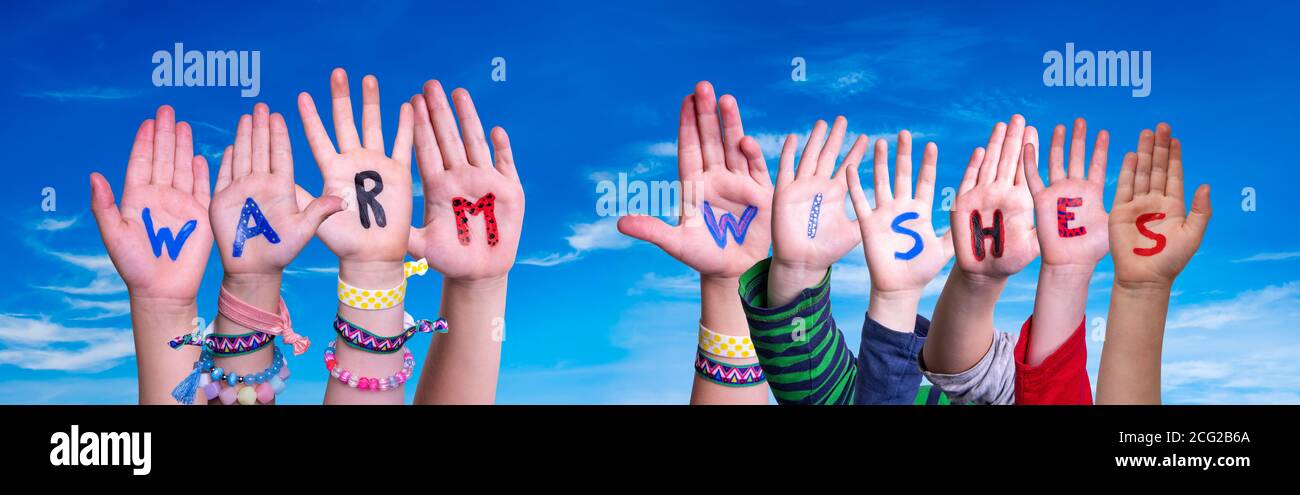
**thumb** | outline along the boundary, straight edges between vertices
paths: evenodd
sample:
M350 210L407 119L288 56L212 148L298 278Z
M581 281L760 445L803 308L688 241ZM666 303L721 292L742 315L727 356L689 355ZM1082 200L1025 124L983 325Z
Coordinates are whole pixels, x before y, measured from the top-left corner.
M102 236L106 242L116 227L122 222L121 214L115 202L115 197L111 187L103 176L97 172L93 172L90 176L91 190L91 209L97 223Z
M313 232L317 229L324 220L335 213L343 210L343 199L335 196L324 195L320 197L310 201L301 214L304 222L309 226Z
M950 227L949 230L945 232L940 241L944 263L945 265L955 254L955 247L953 243L953 232Z
M652 243L671 255L676 254L678 237L673 234L673 227L656 217L641 215L629 215L618 218L617 227L620 232L631 237Z
M1195 192L1194 198L1191 207L1191 211L1187 218L1185 225L1193 230L1198 240L1203 236L1212 213L1210 198L1210 186L1207 184L1202 184Z

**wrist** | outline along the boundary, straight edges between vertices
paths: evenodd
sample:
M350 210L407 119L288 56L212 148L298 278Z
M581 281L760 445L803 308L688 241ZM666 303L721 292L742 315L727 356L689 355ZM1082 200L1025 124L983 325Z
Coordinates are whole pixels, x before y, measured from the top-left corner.
M450 289L456 289L474 292L493 292L502 290L506 288L508 284L508 274L491 277L470 279L464 278L448 278L444 280L444 286Z
M1133 281L1123 280L1117 277L1114 282L1112 292L1123 292L1128 294L1141 295L1148 295L1163 296L1167 298L1172 291L1172 282L1158 281Z
M277 271L273 273L225 273L222 282L222 288L238 299L259 309L273 313L278 311L280 298L280 291L282 284L282 272Z
M813 264L794 262L784 262L774 258L769 269L769 291L775 290L782 293L791 293L816 286L826 275L829 266L821 266Z
M156 317L179 317L192 318L197 315L197 302L192 298L178 298L147 296L138 296L131 293L129 300L132 314L146 314Z
M1046 282L1055 284L1082 285L1089 285L1097 264L1088 264L1084 265L1074 264L1045 264L1041 266L1039 274L1040 283Z
M970 288L983 289L995 289L1000 291L1002 287L1006 284L1008 277L1004 276L996 276L983 274L973 273L955 267L949 277L956 277L957 281Z
M923 289L884 291L878 290L873 287L870 294L868 313L869 318L889 330L906 333L912 332L915 326L917 310Z
M399 285L404 279L403 261L354 261L339 259L339 278L349 285L360 288L369 289L387 289Z

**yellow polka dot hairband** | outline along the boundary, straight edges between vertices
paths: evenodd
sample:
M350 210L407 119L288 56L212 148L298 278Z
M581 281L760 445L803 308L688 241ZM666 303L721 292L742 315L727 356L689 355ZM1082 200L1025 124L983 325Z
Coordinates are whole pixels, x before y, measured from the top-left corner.
M754 345L749 336L724 335L711 331L701 324L699 328L699 349L704 353L719 357L734 358L750 358L756 356Z
M427 260L423 258L417 261L404 262L404 279L399 285L391 289L379 290L358 288L348 284L339 277L338 282L338 297L341 302L350 307L366 310L379 310L391 308L403 302L407 285L406 278L417 275L424 275L428 270Z

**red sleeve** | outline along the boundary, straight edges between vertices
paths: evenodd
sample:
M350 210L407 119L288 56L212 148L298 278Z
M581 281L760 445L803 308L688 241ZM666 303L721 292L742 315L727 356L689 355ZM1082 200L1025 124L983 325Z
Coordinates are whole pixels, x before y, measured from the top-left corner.
M1092 405L1092 393L1086 368L1087 352L1084 337L1084 320L1067 340L1041 363L1037 366L1028 365L1026 357L1032 330L1032 315L1023 325L1014 353L1016 369L1015 384L1016 403L1023 405Z

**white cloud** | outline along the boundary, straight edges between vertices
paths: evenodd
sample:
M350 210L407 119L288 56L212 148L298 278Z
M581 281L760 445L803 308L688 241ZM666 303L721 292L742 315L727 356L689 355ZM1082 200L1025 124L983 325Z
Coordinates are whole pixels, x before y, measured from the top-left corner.
M1300 251L1294 251L1290 252L1268 252L1256 254L1248 257L1232 260L1233 263L1255 262L1266 261L1277 261L1295 258L1300 258Z
M643 274L642 278L628 291L628 295L639 295L648 292L652 292L664 295L680 297L697 297L699 293L699 276L697 272L673 276L661 276L653 272Z
M1227 328L1244 329L1250 324L1263 321L1293 321L1300 316L1300 280L1244 292L1231 299L1177 307L1172 310L1166 328L1167 330L1194 329L1214 330Z
M674 142L658 142L647 146L646 152L652 156L663 157L670 157L675 158L677 154L677 144Z
M85 321L113 318L130 314L130 302L126 299L102 301L94 300L70 298L65 298L65 302L73 309L94 310L97 312L89 316L78 317L74 319Z
M124 292L126 287L117 273L108 255L81 255L54 251L50 251L49 254L70 265L92 272L95 277L86 285L37 286L37 288L76 295L103 295Z
M907 129L912 136L914 154L921 152L924 148L924 140L932 136L931 133L911 130L921 126L902 126L895 129L877 129L878 132L864 134L869 138L868 146L860 166L864 175L871 175L872 171L871 163L875 139L884 139L889 143L890 151L891 171L893 164L897 134L902 130ZM810 129L801 129L797 131L780 133L765 131L747 134L755 139L766 158L779 160L780 154L786 138L790 134L797 135L796 152L796 161L800 157L810 133ZM850 130L846 134L839 155L841 159L846 156L853 144L862 133ZM780 163L769 163L769 169L775 170ZM919 155L914 158L914 164L919 164L920 159Z
M7 364L34 370L87 371L99 371L116 366L121 360L134 355L134 344L131 329L85 328L67 327L43 317L36 318L14 315L0 314L0 364Z
M59 231L67 229L76 224L78 220L78 216L74 216L67 219L61 220L47 217L42 219L42 221L35 226L35 230L46 231Z
M576 223L569 226L573 233L565 238L573 251L566 253L550 253L528 257L520 261L522 264L547 267L567 263L581 259L586 252L605 249L615 250L629 247L634 244L633 239L622 234L617 229L618 217L609 217L588 223Z
M581 259L583 253L575 251L567 253L550 253L543 256L526 258L518 260L517 263L525 265L548 267L567 263Z
M43 99L50 99L60 102L71 100L117 100L133 98L138 95L139 91L129 91L121 88L103 87L89 87L76 89L56 90L49 90L23 93L24 97Z

